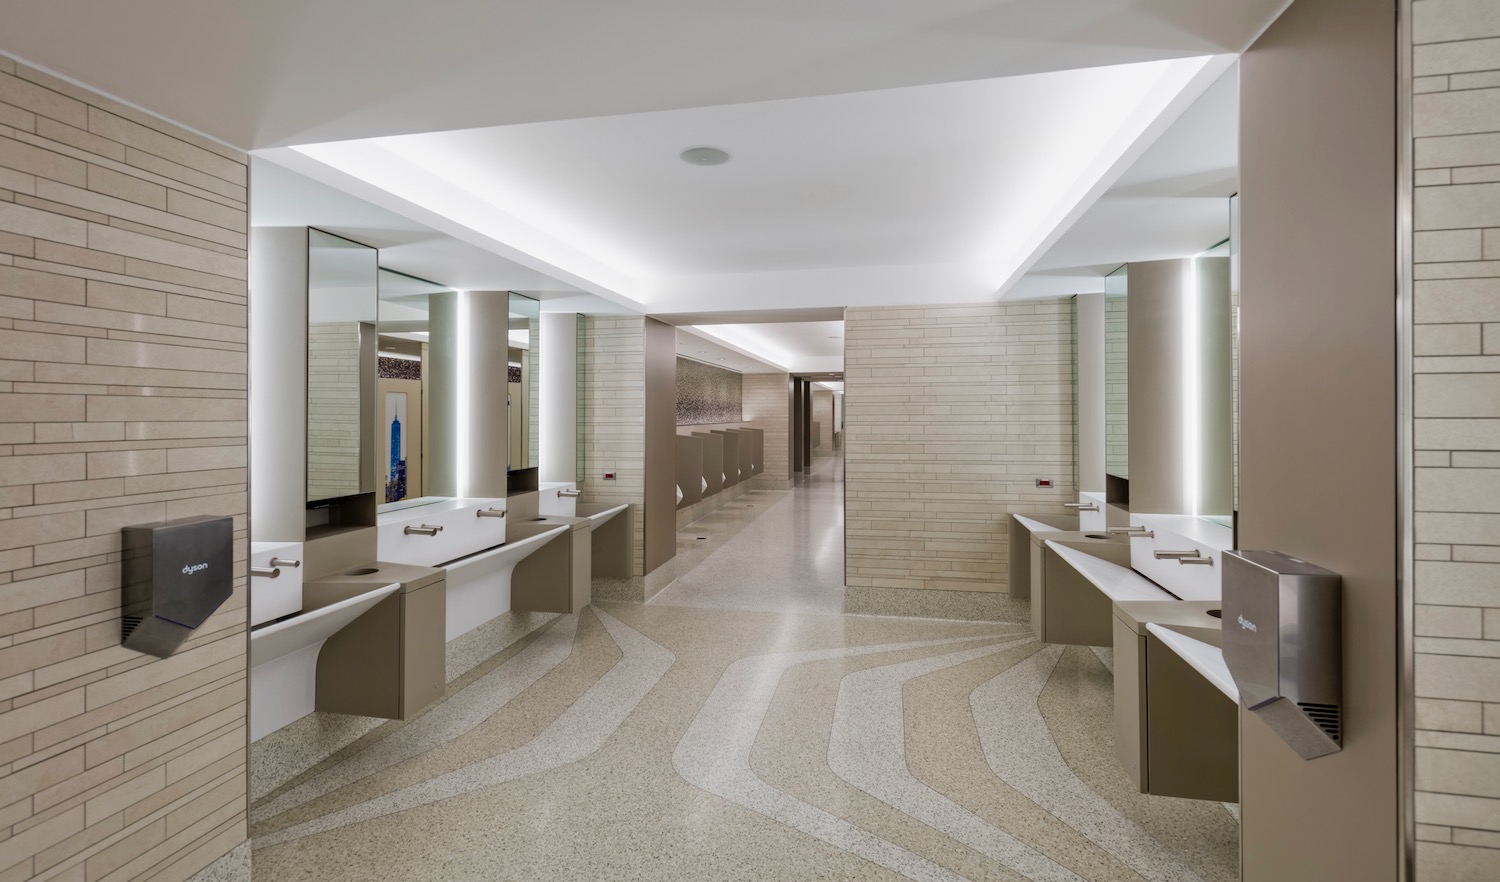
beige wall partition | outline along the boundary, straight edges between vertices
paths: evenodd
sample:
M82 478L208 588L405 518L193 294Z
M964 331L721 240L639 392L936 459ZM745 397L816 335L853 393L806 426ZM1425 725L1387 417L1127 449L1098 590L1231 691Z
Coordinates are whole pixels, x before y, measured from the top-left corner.
M1028 621L1026 606L1011 599L1008 589L1008 515L1014 511L1063 515L1063 503L1073 501L1071 304L1067 299L996 304L889 308L852 308L846 311L846 609L851 612ZM1052 478L1052 488L1037 488L1037 478Z
M643 511L637 513L637 522L644 521L644 574L649 574L675 556L677 531L675 506L676 362L676 329L655 319L646 318L644 324L644 368L645 390L644 415L644 478Z
M1500 123L1500 6L1494 3L1424 0L1411 5L1412 121L1414 172L1414 365L1415 659L1415 778L1416 868L1419 881L1500 879L1500 592L1500 499L1494 491L1500 479L1500 362L1500 277Z
M583 473L579 475L580 503L628 503L636 506L634 551L637 577L644 577L644 520L639 511L645 501L646 368L644 318L640 316L585 316L578 341L579 367L582 377L579 406L583 409L578 441L582 453ZM636 594L644 587L635 585Z
M1391 4L1361 0L1295 2L1241 59L1241 357L1240 546L1289 553L1343 575L1345 737L1342 752L1305 762L1253 714L1241 713L1242 865L1244 882L1393 882L1399 877L1401 836L1398 720L1397 323L1396 249L1396 18ZM1139 409L1132 396L1132 424Z
M833 401L834 395L832 391L815 386L812 393L812 419L817 429L817 433L813 439L815 456L834 456L833 434L835 430Z
M789 490L791 485L789 437L790 433L790 409L787 392L790 375L782 373L768 374L744 374L743 379L743 414L746 424L764 432L764 472L753 479L752 488L762 490Z
M0 878L183 880L232 851L217 878L248 879L246 747L246 158L239 153L0 56L0 400L0 611L7 667L0 697ZM120 527L191 515L235 516L235 594L172 659L159 660L120 648Z

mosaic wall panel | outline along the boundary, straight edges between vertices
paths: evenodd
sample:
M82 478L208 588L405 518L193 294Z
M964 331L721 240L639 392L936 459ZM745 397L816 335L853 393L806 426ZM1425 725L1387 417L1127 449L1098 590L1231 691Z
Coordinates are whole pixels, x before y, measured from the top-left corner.
M677 425L694 425L736 423L743 422L743 379L740 373L680 357L677 360Z
M381 356L378 362L378 374L380 379L420 380L422 363L418 360L394 358Z

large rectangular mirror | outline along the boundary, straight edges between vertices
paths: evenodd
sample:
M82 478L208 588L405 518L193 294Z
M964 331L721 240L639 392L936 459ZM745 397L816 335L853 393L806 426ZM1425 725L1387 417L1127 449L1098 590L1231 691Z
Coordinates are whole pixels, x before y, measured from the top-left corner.
M1121 266L1104 279L1103 318L1103 457L1107 493L1141 513L1190 514L1231 527L1238 500L1238 197L1224 200L1223 238L1192 257L1136 262ZM1089 419L1100 419L1097 404ZM1077 341L1086 336L1075 330Z
M441 313L444 299L456 296L456 291L436 283L382 268L379 274L379 357L377 406L379 414L376 472L382 512L453 497L454 456L452 388L447 379L453 359L454 334L434 327L433 311Z
M307 501L312 508L375 490L374 451L375 392L378 250L317 230L309 230L307 386Z
M509 296L508 395L509 448L508 471L539 467L539 349L540 301L511 292Z

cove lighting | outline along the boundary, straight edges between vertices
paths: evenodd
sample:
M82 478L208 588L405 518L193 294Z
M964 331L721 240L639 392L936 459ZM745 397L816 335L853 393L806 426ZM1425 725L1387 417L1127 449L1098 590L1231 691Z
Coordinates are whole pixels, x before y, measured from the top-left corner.
M1183 491L1189 504L1189 514L1198 515L1200 506L1201 438L1200 414L1201 382L1200 374L1202 359L1199 320L1199 282L1198 257L1184 262L1184 276L1181 287L1184 298L1181 325L1182 429L1182 475Z
M456 378L455 387L456 443L455 447L456 467L456 496L466 497L468 493L469 446L469 413L470 397L468 369L470 362L469 317L469 295L467 291L458 291L457 295L456 340Z

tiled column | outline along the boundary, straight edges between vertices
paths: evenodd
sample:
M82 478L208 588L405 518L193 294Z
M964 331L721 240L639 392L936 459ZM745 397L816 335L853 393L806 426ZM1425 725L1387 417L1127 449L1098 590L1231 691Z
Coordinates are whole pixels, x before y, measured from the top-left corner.
M755 489L770 490L790 490L790 452L789 448L790 410L788 399L788 374L744 374L743 379L743 416L748 425L764 431L764 473L753 480L752 485Z
M1422 881L1500 879L1500 552L1500 5L1486 0L1419 0L1413 3L1414 277L1416 612L1416 802L1418 879Z
M1008 596L1007 516L1012 512L1062 514L1064 502L1074 501L1071 305L1068 299L1014 303L922 307L849 309L846 313L845 404L846 583L848 612L1021 621L1029 611ZM1037 488L1037 478L1051 478L1053 487Z

